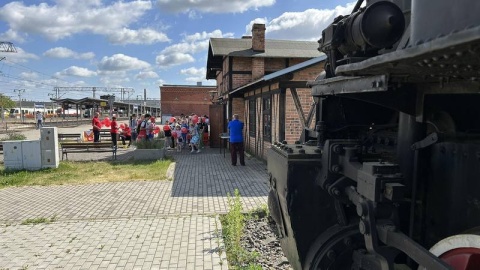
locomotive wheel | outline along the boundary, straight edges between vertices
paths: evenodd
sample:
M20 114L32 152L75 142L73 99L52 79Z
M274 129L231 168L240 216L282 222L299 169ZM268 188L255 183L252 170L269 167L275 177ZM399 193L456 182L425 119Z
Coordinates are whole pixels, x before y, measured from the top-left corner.
M320 235L310 247L309 251L306 257L304 269L312 270L316 269L329 270L337 270L350 269L353 262L352 257L353 251L360 248L364 248L364 237L360 234L357 223L347 226L343 226L335 225Z
M480 266L480 235L476 234L459 234L444 239L433 246L429 251L443 260L456 270L477 270ZM419 267L420 270L426 269L423 267Z

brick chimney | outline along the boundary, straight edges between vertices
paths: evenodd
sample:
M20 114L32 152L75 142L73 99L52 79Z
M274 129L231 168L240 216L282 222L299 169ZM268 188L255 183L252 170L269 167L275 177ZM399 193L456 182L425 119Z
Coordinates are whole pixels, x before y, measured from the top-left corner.
M266 27L265 29L265 24L259 24L255 23L252 27L252 50L254 51L261 52L265 52L265 33Z

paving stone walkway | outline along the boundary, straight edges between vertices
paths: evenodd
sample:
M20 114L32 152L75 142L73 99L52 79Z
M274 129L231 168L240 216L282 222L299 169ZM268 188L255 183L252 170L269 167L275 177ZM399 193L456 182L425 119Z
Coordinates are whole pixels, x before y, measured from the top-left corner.
M0 269L228 269L225 253L221 251L223 243L217 232L222 228L217 215L228 211L227 194L239 189L245 211L266 205L268 190L266 166L262 161L251 159L246 160L247 166L231 166L229 160L216 149L205 149L199 154L168 152L175 160L173 181L157 181L106 183L87 185L40 186L0 189ZM25 220L39 217L52 218L54 222L37 224L21 225ZM119 149L118 160L129 162L133 149ZM68 157L75 160L92 159L89 154L75 154ZM112 159L108 154L94 155L97 160ZM28 134L30 140L35 134Z

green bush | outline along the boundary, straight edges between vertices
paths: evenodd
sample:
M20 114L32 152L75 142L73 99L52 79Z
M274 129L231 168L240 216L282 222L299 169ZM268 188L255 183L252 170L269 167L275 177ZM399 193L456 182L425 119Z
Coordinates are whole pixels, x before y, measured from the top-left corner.
M239 191L236 189L233 197L228 194L228 198L229 212L225 215L221 217L222 231L223 236L228 260L233 269L247 269L252 270L263 269L255 262L258 255L256 252L250 252L244 249L241 245L241 237L242 237L245 224L245 215L242 213L243 209Z
M10 133L7 133L7 137L0 139L0 141L4 141L21 140L26 140L26 136L22 134L18 133L13 133L14 132Z
M154 139L152 140L141 140L136 142L136 145L137 149L160 149L164 148L164 140L160 139Z

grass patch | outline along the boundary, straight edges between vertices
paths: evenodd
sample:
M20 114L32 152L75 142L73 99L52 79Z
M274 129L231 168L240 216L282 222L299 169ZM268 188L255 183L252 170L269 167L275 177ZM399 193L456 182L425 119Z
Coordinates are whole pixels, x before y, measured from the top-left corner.
M22 221L21 225L38 224L45 223L49 224L48 223L54 222L57 218L55 216L50 218L40 217L31 219L27 219L23 221Z
M225 245L227 259L232 269L262 270L261 266L256 263L256 259L259 255L255 252L250 252L244 249L241 245L241 239L245 224L245 220L250 216L242 213L243 209L239 191L236 189L233 196L228 195L229 212L225 215L219 217L222 224L222 233Z
M17 133L10 132L6 134L6 137L0 139L0 141L7 141L22 140L26 140L26 136L22 134L18 133Z
M167 159L155 161L106 161L82 162L62 161L57 169L50 168L37 171L28 171L24 170L18 171L5 170L3 166L0 166L0 188L39 185L44 186L53 185L76 184L87 184L111 182L167 180L166 171L173 160Z

